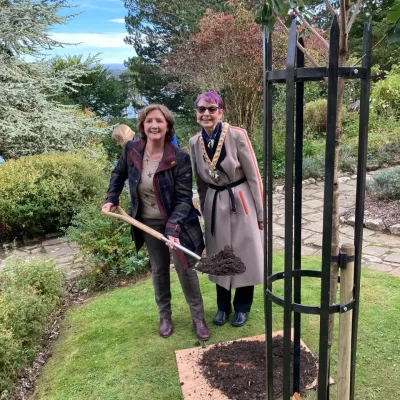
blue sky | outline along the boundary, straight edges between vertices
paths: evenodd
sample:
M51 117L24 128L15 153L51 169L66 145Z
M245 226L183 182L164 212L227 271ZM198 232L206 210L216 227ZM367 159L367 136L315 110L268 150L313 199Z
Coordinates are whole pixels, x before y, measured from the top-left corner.
M70 4L75 7L64 11L63 14L81 13L65 24L54 26L51 31L51 35L58 41L66 43L80 43L52 50L49 55L78 55L82 54L85 58L90 54L102 53L99 56L103 64L122 64L123 61L135 55L133 47L125 44L123 40L127 33L125 27L124 18L127 13L122 0L70 0Z

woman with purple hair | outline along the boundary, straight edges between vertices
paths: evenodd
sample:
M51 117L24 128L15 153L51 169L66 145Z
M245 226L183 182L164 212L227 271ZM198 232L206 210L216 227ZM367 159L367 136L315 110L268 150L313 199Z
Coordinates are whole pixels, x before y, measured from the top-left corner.
M236 289L233 301L234 315L230 324L235 327L243 326L247 321L254 294L254 285L263 283L263 190L261 178L255 155L246 131L222 121L224 106L222 98L215 91L209 91L198 96L195 103L197 123L203 128L200 132L190 139L190 145L193 168L200 200L200 206L205 222L205 237L207 254L216 254L226 246L230 246L237 257L241 258L246 266L246 273L234 276L208 276L216 284L218 310L213 321L216 325L225 325L232 310L231 297L231 289Z

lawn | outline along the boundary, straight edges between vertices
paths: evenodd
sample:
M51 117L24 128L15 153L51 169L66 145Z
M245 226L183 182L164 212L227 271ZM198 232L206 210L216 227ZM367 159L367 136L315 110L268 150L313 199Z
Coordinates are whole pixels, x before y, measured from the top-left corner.
M169 339L163 339L158 336L158 319L151 281L147 280L136 285L102 294L85 304L70 309L66 316L60 338L54 347L53 355L45 367L33 398L38 399L64 400L81 399L112 400L116 399L153 400L177 400L182 399L174 353L176 349L190 348L198 345L192 328L189 311L184 299L176 274L172 273L172 285L174 333ZM398 320L400 313L400 280L387 274L363 270L362 279L356 390L356 399L374 399L397 400L400 395L400 332ZM228 324L222 327L211 326L211 321L215 312L215 287L202 275L201 284L206 310L206 318L211 328L212 337L209 344L264 333L262 287L258 286L255 293L255 299L248 323L242 328L233 328ZM302 338L313 352L317 354L319 321L315 316L304 316ZM305 304L317 304L319 295L319 280L306 278L303 284L303 298ZM282 309L274 306L274 329L282 330ZM319 259L306 257L302 268L318 268ZM275 266L277 270L282 270L282 255L275 255ZM335 348L332 357L332 375L335 376L337 356ZM331 398L335 398L336 386L331 389ZM281 291L280 282L274 290ZM313 393L306 398L315 398Z

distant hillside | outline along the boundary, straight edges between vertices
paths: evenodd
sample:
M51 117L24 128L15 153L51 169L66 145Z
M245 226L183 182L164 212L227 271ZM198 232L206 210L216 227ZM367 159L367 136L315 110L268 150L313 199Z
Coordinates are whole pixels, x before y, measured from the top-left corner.
M126 70L127 68L122 64L103 64L103 67L108 69L112 75L116 78L118 78L120 74Z

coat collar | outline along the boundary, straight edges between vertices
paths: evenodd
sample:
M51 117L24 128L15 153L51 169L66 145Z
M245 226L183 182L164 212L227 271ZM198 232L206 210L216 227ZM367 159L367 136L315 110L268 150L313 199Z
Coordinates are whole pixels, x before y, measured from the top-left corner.
M129 164L131 165L133 164L141 173L146 141L142 139L135 142L132 147L127 154ZM158 167L157 172L169 169L176 165L176 156L175 149L174 145L170 142L165 142L164 150L162 159Z

